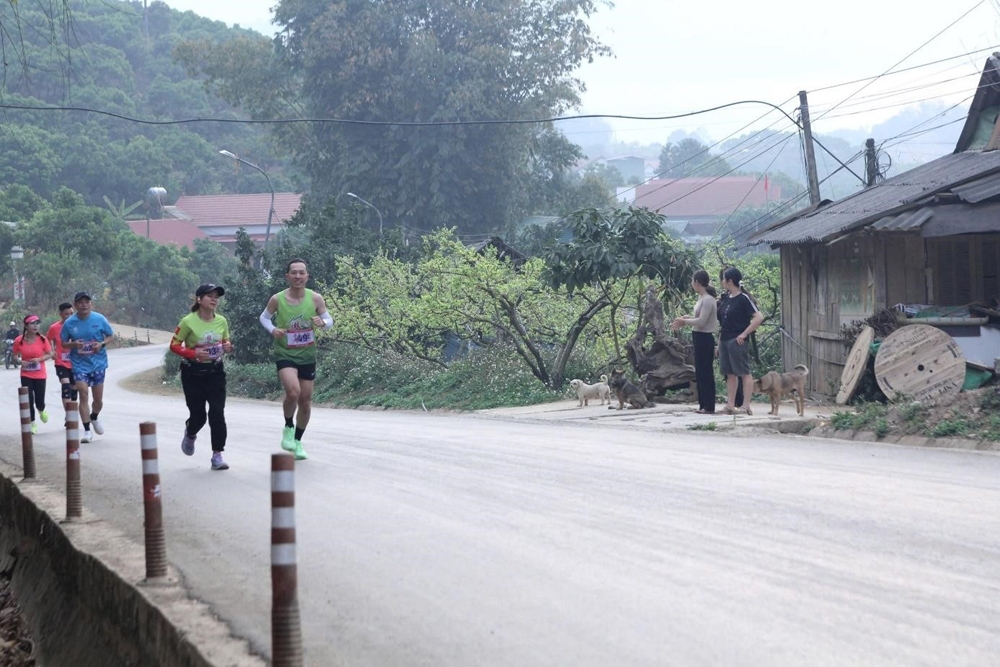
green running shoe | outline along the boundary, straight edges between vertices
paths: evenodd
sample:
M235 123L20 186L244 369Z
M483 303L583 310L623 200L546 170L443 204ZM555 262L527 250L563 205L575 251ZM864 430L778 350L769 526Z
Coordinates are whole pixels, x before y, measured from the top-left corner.
M296 460L304 460L308 459L308 455L303 449L301 441L297 440L294 440L294 455Z
M293 427L284 427L282 436L281 445L282 449L293 453L296 449L296 442L294 438L295 430Z
M40 413L41 422L46 423L49 421L49 416L46 410L41 410Z

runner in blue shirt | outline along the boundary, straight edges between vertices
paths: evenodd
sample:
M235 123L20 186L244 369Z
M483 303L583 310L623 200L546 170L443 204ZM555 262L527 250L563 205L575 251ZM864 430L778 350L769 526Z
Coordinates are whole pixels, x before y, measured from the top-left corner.
M84 427L81 442L92 442L91 425L98 436L104 433L104 428L98 417L103 405L103 393L106 369L108 365L106 345L113 340L113 331L107 319L99 313L92 311L92 298L87 292L78 292L73 299L76 313L68 318L63 325L61 336L64 348L69 350L73 371L73 378L79 393L79 410ZM91 390L93 394L92 407L89 403Z

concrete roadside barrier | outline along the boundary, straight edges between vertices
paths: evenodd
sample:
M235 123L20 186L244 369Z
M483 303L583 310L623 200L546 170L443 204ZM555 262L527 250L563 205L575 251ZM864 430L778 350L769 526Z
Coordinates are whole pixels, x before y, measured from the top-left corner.
M30 409L29 398L29 389L26 387L19 387L18 392L20 417L23 463L23 474L25 479L34 479L36 475L36 467L33 446L33 437L31 431Z

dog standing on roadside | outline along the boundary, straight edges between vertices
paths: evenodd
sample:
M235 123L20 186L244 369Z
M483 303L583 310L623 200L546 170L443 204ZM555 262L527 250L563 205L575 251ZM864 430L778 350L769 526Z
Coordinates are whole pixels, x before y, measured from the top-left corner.
M655 403L649 401L643 391L627 379L623 370L615 368L612 372L608 385L619 402L619 410L624 409L625 404L628 403L630 408L637 409L651 407L655 407ZM609 405L609 409L615 409L613 405Z
M793 371L785 373L769 372L759 379L754 381L753 392L758 393L764 393L770 395L771 409L770 414L777 416L781 397L794 392L795 398L796 410L799 416L804 416L805 383L809 373L808 367L802 364L795 366Z
M592 385L577 379L570 380L570 386L576 391L579 401L578 407L583 407L588 404L589 399L600 399L602 406L606 399L610 405L611 401L611 394L607 375L602 375L599 382Z

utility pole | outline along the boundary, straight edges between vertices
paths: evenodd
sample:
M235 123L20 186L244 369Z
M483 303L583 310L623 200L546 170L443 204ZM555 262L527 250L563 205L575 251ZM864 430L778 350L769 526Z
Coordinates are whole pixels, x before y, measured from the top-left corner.
M873 138L866 139L865 150L866 178L866 188L875 185L878 174L877 154L875 148L875 143Z
M810 204L814 206L820 203L820 191L809 113L806 91L799 91L800 105L800 116L804 137L805 156Z

